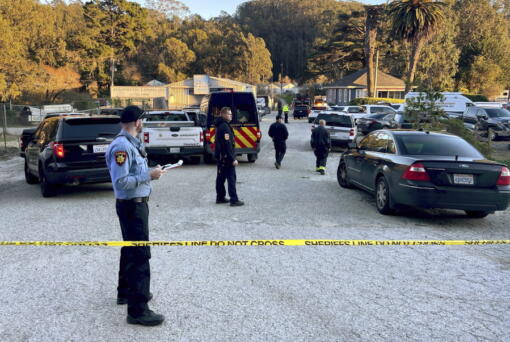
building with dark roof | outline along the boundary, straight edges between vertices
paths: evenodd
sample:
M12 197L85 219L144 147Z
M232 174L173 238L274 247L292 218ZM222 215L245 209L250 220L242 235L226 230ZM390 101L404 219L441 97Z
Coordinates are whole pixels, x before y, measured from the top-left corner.
M367 69L363 69L351 74L332 84L325 86L328 103L345 105L355 98L366 97L368 93L367 84ZM376 89L376 97L385 98L403 99L405 95L405 81L378 70Z

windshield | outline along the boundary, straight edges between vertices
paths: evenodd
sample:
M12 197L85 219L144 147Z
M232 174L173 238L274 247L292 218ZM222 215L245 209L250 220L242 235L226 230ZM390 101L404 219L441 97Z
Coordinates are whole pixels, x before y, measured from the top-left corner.
M294 109L299 110L306 110L309 108L306 106L298 106Z
M112 137L117 135L121 131L120 118L80 118L65 120L62 129L62 139L90 139L94 140L98 137Z
M507 110L502 108L497 108L493 109L485 109L489 117L493 118L497 118L506 117L510 118L510 111Z
M188 121L188 119L185 113L162 113L160 114L150 114L146 116L146 120L147 122L160 121Z
M396 139L399 143L403 155L421 155L461 157L483 159L483 156L472 146L461 138L453 136L445 136L428 134L420 135L397 135Z
M351 117L346 115L325 114L321 114L316 118L316 123L317 123L321 120L325 120L327 126L344 127L349 127L349 128L353 127L353 125Z

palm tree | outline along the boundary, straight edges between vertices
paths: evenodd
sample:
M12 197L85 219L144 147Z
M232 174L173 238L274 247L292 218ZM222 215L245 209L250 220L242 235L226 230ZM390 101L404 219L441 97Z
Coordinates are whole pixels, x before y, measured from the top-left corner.
M422 49L425 44L433 35L444 19L444 8L446 4L440 1L428 0L395 0L389 4L389 14L391 21L391 29L392 35L398 39L404 40L411 45L411 49L409 61L406 74L406 92L410 91L413 85L416 71Z

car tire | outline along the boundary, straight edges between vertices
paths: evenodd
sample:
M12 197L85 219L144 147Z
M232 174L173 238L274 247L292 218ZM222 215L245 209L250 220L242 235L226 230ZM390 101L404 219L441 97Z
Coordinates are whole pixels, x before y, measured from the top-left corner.
M189 162L192 164L200 164L201 160L201 157L199 156L192 156L194 157L190 157Z
M44 170L40 170L39 173L40 174L39 178L42 196L46 198L48 197L52 197L56 195L56 185L48 183L48 181L45 173Z
M352 184L350 182L348 178L346 166L344 162L341 162L337 170L337 180L339 184L342 188L348 188L346 189L354 188Z
M390 190L387 182L384 176L377 177L376 186L375 197L377 210L384 215L391 215L395 213L395 209L390 206Z
M215 159L213 155L208 153L205 153L204 156L204 163L209 164L213 164L215 163Z
M25 179L28 184L37 184L38 182L38 178L31 174L28 167L27 161L25 159L24 168Z
M473 218L483 218L487 217L490 213L491 212L483 211L473 211L467 210L465 211L468 217Z
M253 163L258 159L258 154L249 154L247 155L248 161L248 162Z

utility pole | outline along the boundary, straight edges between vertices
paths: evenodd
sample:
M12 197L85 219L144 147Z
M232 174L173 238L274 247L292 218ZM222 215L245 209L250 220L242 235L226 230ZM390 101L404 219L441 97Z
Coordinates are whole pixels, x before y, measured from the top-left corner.
M3 125L4 144L5 152L7 152L7 143L6 139L7 129L6 130L7 123L6 106L5 102L3 105L4 120Z
M377 89L378 83L378 78L379 60L379 48L377 48L376 51L376 60L375 71L374 88L374 92L373 97L376 98L378 97L378 93Z
M280 76L280 96L284 95L283 94L283 63L281 63Z

